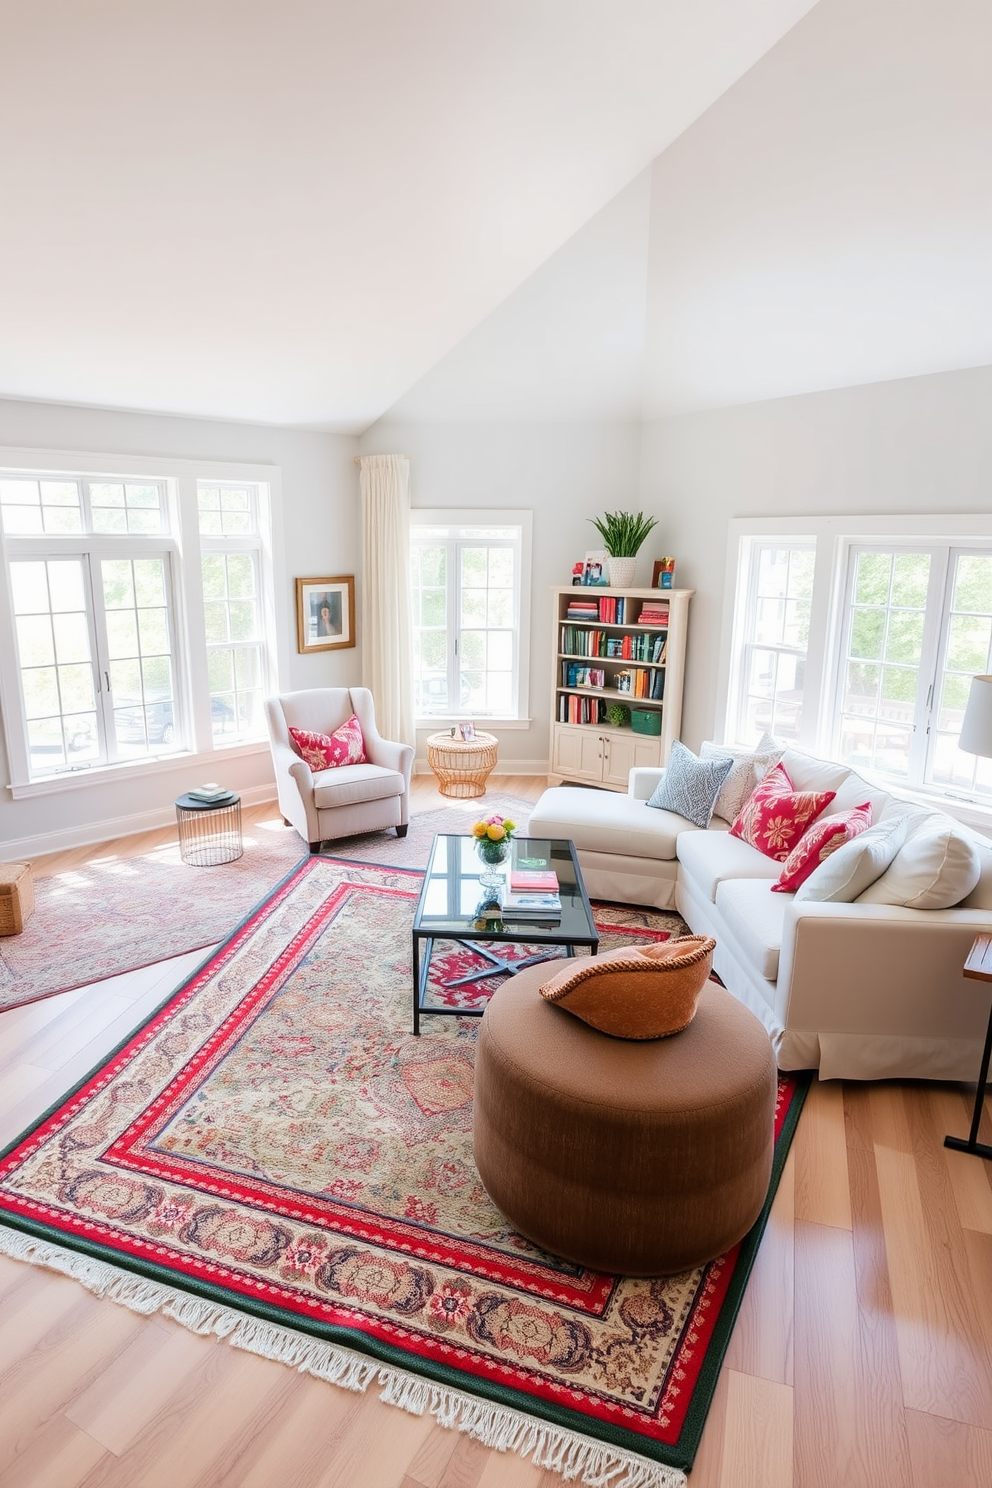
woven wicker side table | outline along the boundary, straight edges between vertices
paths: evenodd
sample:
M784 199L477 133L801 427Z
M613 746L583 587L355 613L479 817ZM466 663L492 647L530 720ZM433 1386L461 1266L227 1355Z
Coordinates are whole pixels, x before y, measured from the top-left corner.
M178 829L180 853L183 862L195 866L215 866L236 860L242 856L243 849L240 796L232 792L226 797L210 803L200 801L188 795L182 795L175 801Z
M27 863L1 863L0 868L0 935L6 936L21 933L34 908L35 902L31 865Z
M489 733L477 733L473 739L464 740L446 733L437 733L428 738L428 763L438 779L440 793L448 797L475 798L485 794L487 778L497 762L498 739Z

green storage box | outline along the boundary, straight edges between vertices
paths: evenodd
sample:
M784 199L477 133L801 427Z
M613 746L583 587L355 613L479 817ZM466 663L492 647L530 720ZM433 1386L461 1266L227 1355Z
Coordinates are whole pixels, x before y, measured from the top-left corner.
M631 708L631 724L633 731L647 735L659 736L661 732L661 724L662 714L660 709L647 709Z

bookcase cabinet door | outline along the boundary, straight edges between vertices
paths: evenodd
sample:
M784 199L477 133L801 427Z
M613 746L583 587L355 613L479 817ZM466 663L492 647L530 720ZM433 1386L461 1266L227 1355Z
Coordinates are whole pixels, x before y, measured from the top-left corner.
M553 732L552 767L553 773L564 777L598 782L602 781L604 748L601 736L596 730L586 726L554 725Z
M605 740L603 782L627 790L630 769L635 767L644 768L658 767L661 763L661 747L659 738L635 734L631 732L622 734L611 733Z

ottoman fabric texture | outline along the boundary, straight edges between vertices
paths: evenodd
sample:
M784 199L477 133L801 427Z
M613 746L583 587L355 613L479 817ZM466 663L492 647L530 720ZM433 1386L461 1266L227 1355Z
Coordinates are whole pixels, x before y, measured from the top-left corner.
M676 1036L648 1042L609 1038L545 1000L538 991L547 969L539 966L521 973L497 989L483 1017L475 1060L474 1155L486 1192L520 1232L549 1252L595 1270L631 1275L668 1275L712 1260L744 1237L760 1213L770 1181L777 1074L771 1043L756 1016L712 980L702 988L694 1020Z

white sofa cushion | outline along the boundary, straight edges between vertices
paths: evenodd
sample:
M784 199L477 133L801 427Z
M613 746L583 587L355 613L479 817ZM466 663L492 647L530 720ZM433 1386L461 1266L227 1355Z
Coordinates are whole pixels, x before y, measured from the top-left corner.
M910 819L903 815L889 817L875 824L830 854L799 887L795 896L797 901L852 903L880 877L893 861L906 839Z
M734 822L756 785L773 765L781 759L784 749L766 732L754 750L740 750L704 741L701 747L700 756L702 760L731 759L731 767L721 787L713 810L716 816L729 822Z
M831 791L838 793L853 772L846 766L818 759L788 746L784 751L781 761L796 791ZM855 805L867 798L860 794Z
M683 834L678 841L679 873L691 880L696 892L711 902L715 901L719 884L725 880L752 879L776 882L781 870L781 864L765 855L742 840L733 836L713 823L709 830Z
M576 787L556 787L545 791L530 816L527 836L571 839L577 849L647 859L675 859L678 834L699 830L684 818L668 811L649 808L644 801L608 791Z
M747 958L749 965L767 980L773 982L777 979L786 907L791 903L792 896L772 893L769 883L756 879L733 879L720 882L716 895L716 909L722 916L728 931Z
M342 807L402 794L405 787L404 777L395 771L367 763L366 764L341 766L320 771L314 774L313 804L319 809Z
M975 889L981 874L981 862L977 845L952 818L934 811L928 814L910 834L887 870L859 896L857 902L886 905L897 905L919 909L945 909L958 904Z

